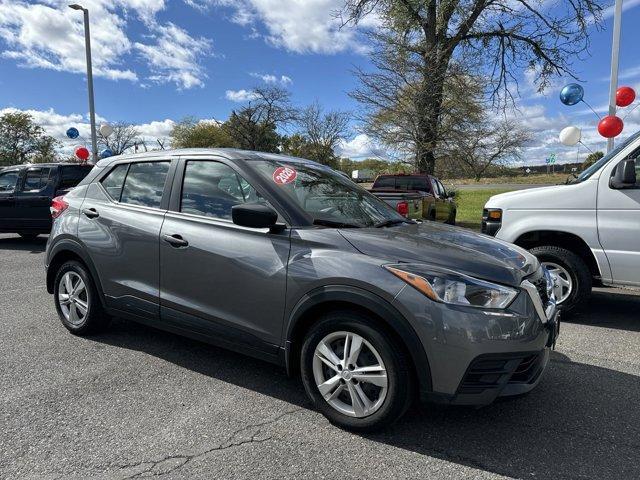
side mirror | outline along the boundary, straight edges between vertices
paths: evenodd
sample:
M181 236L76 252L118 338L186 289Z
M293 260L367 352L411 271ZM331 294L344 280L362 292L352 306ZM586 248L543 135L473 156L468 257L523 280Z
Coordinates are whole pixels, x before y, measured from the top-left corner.
M620 189L635 188L637 180L635 161L634 159L627 159L616 166L615 172L610 181L610 187L614 189Z
M261 204L240 204L232 207L232 217L233 223L242 226L252 228L271 228L276 226L278 215L271 207Z

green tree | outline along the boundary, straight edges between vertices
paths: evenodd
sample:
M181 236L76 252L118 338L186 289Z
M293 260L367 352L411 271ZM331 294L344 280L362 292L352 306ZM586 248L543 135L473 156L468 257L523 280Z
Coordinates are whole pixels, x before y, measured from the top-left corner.
M188 117L176 124L172 130L171 135L171 140L173 148L223 148L236 147L237 145L222 125L216 122L208 122L200 121L193 117Z
M237 111L233 111L230 117L224 125L225 129L239 148L274 153L279 151L281 140L278 130L286 127L294 122L297 117L297 112L291 104L289 91L278 86L269 86L254 89L252 99L243 107Z
M23 112L8 112L0 116L0 166L20 164L27 162L49 162L57 160L56 149L59 145L58 141L46 134L43 128L35 123L31 115Z
M600 151L596 151L589 154L586 158L582 165L582 169L585 169L589 167L595 163L599 160L604 157L604 152Z
M571 61L588 47L588 28L601 19L601 0L573 0L543 7L538 0L346 0L341 16L345 23L357 23L370 14L376 16L378 27L370 30L374 71L356 71L361 86L353 95L365 106L365 116L370 117L380 112L401 114L387 120L391 124L397 123L402 130L406 124L414 125L407 142L398 146L411 150L418 171L434 173L438 144L442 135L441 126L446 82L455 72L458 65L472 66L474 74L488 78L489 96L503 105L512 97L512 89L523 70L532 71L540 88L544 88L554 75L571 74ZM408 122L406 115L414 115L415 123Z

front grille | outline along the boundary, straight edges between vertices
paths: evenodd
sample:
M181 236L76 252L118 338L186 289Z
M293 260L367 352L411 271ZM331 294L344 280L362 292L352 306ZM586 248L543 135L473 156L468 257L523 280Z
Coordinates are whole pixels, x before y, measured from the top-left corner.
M458 394L478 394L488 389L500 389L508 384L527 384L535 382L542 371L543 352L532 354L495 354L478 356L470 365L458 389Z
M549 304L549 297L547 287L547 281L546 276L543 275L537 280L533 282L540 297L543 305L545 310Z

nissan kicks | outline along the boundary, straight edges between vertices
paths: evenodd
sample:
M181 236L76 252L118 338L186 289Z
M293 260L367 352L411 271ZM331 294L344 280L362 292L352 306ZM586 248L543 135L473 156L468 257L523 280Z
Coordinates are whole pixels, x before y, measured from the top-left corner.
M485 405L499 397L527 393L539 382L558 334L558 321L551 278L535 257L520 248L471 231L432 222L417 223L407 219L344 176L316 162L278 155L225 149L198 149L154 152L101 159L77 188L52 203L53 227L46 249L47 285L63 325L75 335L88 335L105 327L114 315L211 343L281 365L291 374L299 374L310 400L332 423L356 431L376 430L399 418L415 398L449 404Z

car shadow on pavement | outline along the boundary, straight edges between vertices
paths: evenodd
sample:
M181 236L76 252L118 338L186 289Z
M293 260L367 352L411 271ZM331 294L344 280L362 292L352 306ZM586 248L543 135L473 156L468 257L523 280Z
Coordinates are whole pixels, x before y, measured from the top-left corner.
M46 236L39 236L34 239L24 239L18 236L7 237L3 236L0 240L0 250L24 251L36 254L44 252L46 248L47 238Z
M527 396L498 401L484 408L445 407L427 404L414 406L404 418L384 432L360 436L365 439L410 451L425 457L432 457L502 475L518 478L640 478L640 377L624 372L576 362L559 352L552 352L550 365L538 387ZM288 377L284 371L276 366L198 342L133 323L116 320L108 333L93 337L95 341L144 352L198 373L306 408L312 408L299 381Z
M593 326L625 330L637 332L640 331L640 299L640 292L627 290L608 288L598 288L593 291L591 296L584 307L577 312L570 315L563 316L563 321Z

